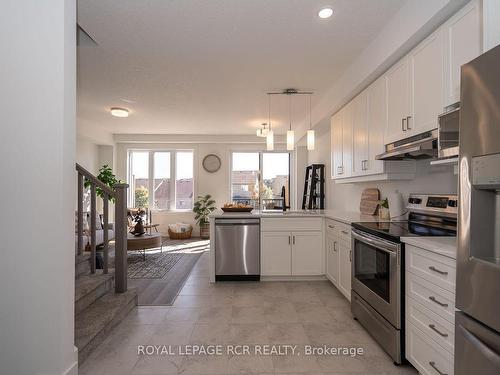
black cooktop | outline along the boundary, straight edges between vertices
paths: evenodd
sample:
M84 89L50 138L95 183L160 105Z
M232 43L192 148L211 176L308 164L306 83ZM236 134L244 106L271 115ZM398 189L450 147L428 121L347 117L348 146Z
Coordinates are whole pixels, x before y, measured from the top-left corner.
M353 227L380 237L395 241L399 241L401 237L432 236L456 236L456 227L445 225L441 226L433 225L430 223L425 224L420 222L406 221L395 221L391 222L368 222L352 223Z

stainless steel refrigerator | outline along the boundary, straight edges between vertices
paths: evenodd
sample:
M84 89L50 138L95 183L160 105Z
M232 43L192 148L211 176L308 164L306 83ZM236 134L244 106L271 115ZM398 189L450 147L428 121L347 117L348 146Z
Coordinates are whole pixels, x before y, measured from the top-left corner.
M461 111L460 115L459 198L456 308L460 310L456 312L455 327L455 374L479 374L483 375L500 374L500 46L489 51L462 67L461 78Z

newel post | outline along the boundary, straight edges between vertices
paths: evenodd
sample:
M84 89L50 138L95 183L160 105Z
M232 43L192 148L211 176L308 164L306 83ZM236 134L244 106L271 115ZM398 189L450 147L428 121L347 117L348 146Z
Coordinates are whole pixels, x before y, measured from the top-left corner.
M127 232L128 234L127 225L127 189L129 185L125 183L114 184L115 194L115 293L123 293L127 291Z

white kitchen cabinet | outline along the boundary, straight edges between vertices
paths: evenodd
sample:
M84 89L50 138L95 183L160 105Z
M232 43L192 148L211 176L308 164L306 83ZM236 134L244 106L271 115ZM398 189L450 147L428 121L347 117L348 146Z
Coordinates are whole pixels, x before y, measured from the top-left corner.
M483 0L483 51L485 52L494 47L500 44L500 1L496 0Z
M352 101L352 113L351 113L353 133L353 155L351 176L360 176L366 174L367 170L368 154L368 134L367 111L367 92L365 90Z
M443 31L445 35L444 42L445 61L444 100L445 106L453 104L460 100L460 82L461 66L469 62L480 55L482 51L482 47L481 42L482 38L481 21L482 16L481 9L481 5L479 0L474 0L469 3L446 22L443 26Z
M261 276L291 276L291 236L290 232L261 232Z
M339 243L338 241L339 261L339 279L338 288L346 297L350 302L351 298L351 246L341 240Z
M410 106L408 115L406 121L407 132L410 136L434 129L438 127L438 117L443 111L443 94L444 90L443 83L444 78L443 63L444 54L443 51L443 30L440 28L416 47L408 56L409 68L409 90Z
M338 289L339 260L337 246L337 242L335 238L328 236L326 242L326 276Z
M343 109L342 122L342 157L343 161L342 166L342 177L350 177L352 174L353 147L353 102L349 102Z
M408 58L403 58L392 67L385 75L387 91L387 106L388 122L385 137L385 144L407 137L407 132L406 119L409 114L409 85L408 80L409 76L408 71Z
M331 117L331 173L332 179L338 178L342 176L343 157L342 136L342 122L343 110L341 110Z
M378 174L384 172L384 161L376 160L376 156L384 152L384 136L387 126L387 107L386 84L385 79L382 77L369 86L367 90L367 116L368 144L367 161L365 164L366 174Z
M324 274L324 262L323 239L322 232L292 232L291 263L291 274L294 276L307 276L320 275Z

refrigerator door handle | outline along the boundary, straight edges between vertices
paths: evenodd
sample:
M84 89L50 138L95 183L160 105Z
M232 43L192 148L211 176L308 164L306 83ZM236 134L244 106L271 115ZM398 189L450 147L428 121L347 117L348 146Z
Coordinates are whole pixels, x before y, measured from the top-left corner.
M460 329L465 338L467 338L479 351L485 358L487 358L499 368L500 368L500 355L495 352L484 343L476 336L468 330L461 325L458 325L458 329Z

